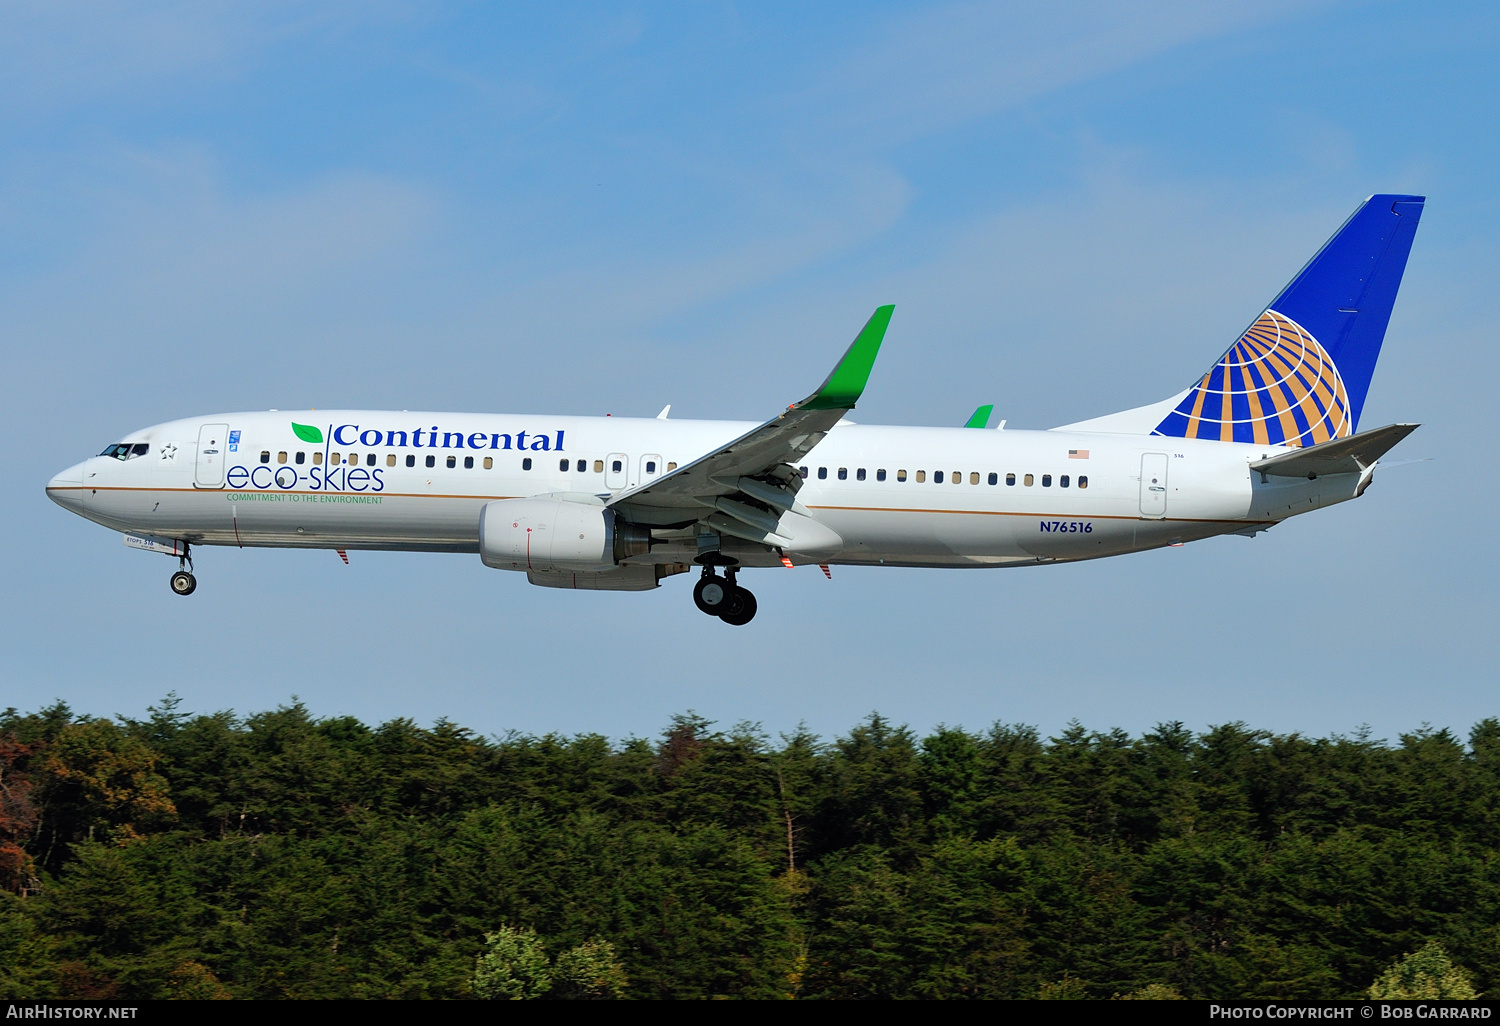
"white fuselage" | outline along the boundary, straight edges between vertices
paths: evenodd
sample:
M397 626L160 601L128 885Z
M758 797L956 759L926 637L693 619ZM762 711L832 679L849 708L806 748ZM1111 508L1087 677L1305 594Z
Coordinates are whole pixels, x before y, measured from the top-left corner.
M554 493L616 495L713 451L756 426L741 422L362 411L232 413L168 422L123 438L142 455L93 457L53 478L47 493L67 509L120 532L193 544L477 552L480 510L489 501ZM1262 528L1298 513L1355 497L1359 474L1265 480L1248 465L1283 448L1135 434L867 426L845 422L830 432L799 464L807 469L797 503L842 540L837 549L800 562L943 567L1003 566L1099 557ZM691 563L694 551L667 538L629 563ZM764 546L727 544L744 565L774 565L779 557ZM292 422L315 426L321 442L308 442L293 432Z

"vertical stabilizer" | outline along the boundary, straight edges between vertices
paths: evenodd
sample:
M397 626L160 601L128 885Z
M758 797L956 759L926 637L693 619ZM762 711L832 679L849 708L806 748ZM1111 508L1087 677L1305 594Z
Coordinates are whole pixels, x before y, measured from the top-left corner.
M1425 197L1383 194L1367 199L1196 385L1165 402L1072 425L1071 429L1138 432L1169 436L1304 447L1355 433L1424 204Z
M1156 427L1156 434L1268 444L1310 445L1355 433L1424 203L1424 197L1378 194L1365 202L1270 304L1238 341Z

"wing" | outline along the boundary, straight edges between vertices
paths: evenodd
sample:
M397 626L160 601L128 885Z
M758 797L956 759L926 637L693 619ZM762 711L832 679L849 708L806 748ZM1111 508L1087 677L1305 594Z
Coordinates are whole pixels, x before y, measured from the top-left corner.
M790 464L810 451L859 399L865 387L894 309L888 304L877 309L819 389L803 401L790 405L784 412L724 446L645 485L612 497L608 504L630 522L647 525L687 527L698 521L723 534L775 546L791 544L792 538L777 530L784 516L793 506L802 478Z
M1249 469L1263 474L1286 477L1314 477L1342 473L1362 473L1419 426L1415 424L1394 424L1344 438L1332 440L1251 463Z

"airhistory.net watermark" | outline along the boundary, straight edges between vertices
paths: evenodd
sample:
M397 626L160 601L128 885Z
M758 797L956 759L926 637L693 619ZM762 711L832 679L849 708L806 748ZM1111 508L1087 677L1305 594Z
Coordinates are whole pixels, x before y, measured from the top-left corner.
M86 1006L40 1003L12 1003L7 1006L5 1019L135 1019L138 1006Z

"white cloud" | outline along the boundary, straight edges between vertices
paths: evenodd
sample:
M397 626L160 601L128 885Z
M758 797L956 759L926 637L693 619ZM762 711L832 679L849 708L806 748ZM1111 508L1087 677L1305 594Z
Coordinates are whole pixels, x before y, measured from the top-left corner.
M0 6L0 109L45 114L72 103L118 97L123 92L177 80L191 73L208 82L233 77L277 42L316 31L340 31L356 21L404 20L407 16L402 4L305 3L292 0L160 0L142 3L100 3L87 0L12 0Z
M848 132L873 133L877 144L937 134L961 122L1009 108L1055 90L1109 74L1185 44L1227 34L1328 4L1306 0L1204 3L1193 0L1140 0L1130 3L1101 3L1088 0L1063 0L1051 3L959 3L885 22L874 40L840 59L807 98L831 105L833 117L817 122L821 131L837 119Z

